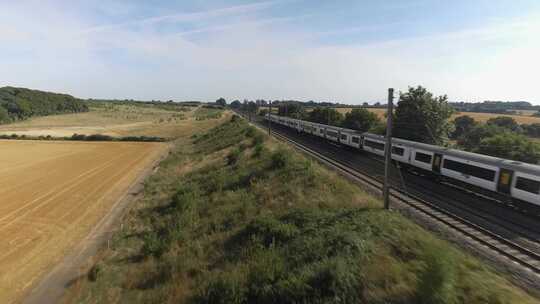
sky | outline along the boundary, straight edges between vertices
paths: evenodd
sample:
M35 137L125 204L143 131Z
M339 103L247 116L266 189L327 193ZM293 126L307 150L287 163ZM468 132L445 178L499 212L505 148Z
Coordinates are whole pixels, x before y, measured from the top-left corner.
M540 105L540 0L443 0L327 1L317 0L217 1L95 0L50 0L0 0L0 86L16 86L66 93L83 98L109 98L149 100L193 100L212 101L223 96L229 101L236 99L285 99L325 101L358 104L365 102L385 101L388 87L402 92L410 86L422 85L438 96L446 94L451 101L526 100Z

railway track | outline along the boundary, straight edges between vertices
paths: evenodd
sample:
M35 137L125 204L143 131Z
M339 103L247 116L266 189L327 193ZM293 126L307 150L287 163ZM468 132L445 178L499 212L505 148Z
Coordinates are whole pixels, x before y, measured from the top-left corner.
M390 196L393 203L403 204L470 239L478 245L484 247L514 263L531 273L540 276L540 254L524 245L520 244L505 236L487 229L455 213L451 212L415 195L409 193L402 189L394 187L390 187ZM301 151L321 162L335 169L341 173L354 180L370 187L378 191L382 191L382 184L381 180L367 175L352 167L348 164L335 158L324 155L289 137L277 132L271 132L276 138L289 144Z

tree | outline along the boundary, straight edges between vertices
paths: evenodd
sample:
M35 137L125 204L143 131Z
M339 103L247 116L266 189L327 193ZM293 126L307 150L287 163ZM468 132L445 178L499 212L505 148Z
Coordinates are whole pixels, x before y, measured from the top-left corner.
M532 137L539 138L540 136L540 123L533 123L533 124L526 125L528 124L521 125L526 135Z
M375 127L379 124L383 124L375 113L371 112L366 109L362 108L355 108L350 112L346 113L342 125L345 128L361 131L359 132L365 132Z
M486 123L489 125L495 125L506 129L512 131L516 132L520 132L522 131L519 125L512 117L503 116L499 116L494 118L489 119Z
M396 137L432 144L441 145L447 143L449 134L453 131L453 124L448 121L453 112L453 108L448 104L447 96L434 97L432 93L428 92L425 88L418 86L417 88L409 87L408 93L400 93L400 98L395 113L393 132Z
M12 120L11 119L8 112L5 108L0 105L0 124L7 123L8 123Z
M467 151L473 151L479 146L482 139L494 136L499 133L504 132L504 129L498 126L494 125L481 124L475 126L468 132L463 134L459 137L457 142L460 147Z
M477 125L477 122L471 117L467 115L463 115L465 116L460 116L455 118L454 121L455 129L451 136L451 138L456 139L469 132L473 127Z
M278 115L282 116L286 116L298 119L304 119L305 117L305 110L303 106L299 103L293 102L286 102L288 103L283 103L279 105L278 110Z
M535 164L540 160L540 151L538 145L530 140L526 137L520 134L516 134L515 132L506 131L495 135L494 136L482 139L480 143L474 151L474 152L492 156Z
M363 105L364 107L368 107L370 105L366 102L364 102Z
M242 105L242 103L238 100L233 100L235 101L231 102L230 106L232 107L230 108L239 109Z
M222 97L216 100L216 104L224 107L227 105L226 100Z
M336 110L332 108L328 107L315 107L312 111L308 113L308 120L312 122L330 125L337 126L341 125L343 119L343 115Z

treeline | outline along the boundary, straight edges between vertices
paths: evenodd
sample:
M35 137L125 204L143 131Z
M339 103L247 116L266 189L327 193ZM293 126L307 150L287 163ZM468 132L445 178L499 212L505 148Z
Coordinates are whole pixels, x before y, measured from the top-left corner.
M463 112L470 112L493 113L509 113L520 110L540 110L540 107L534 106L530 103L525 101L510 101L506 102L500 101L485 101L481 103L455 102L449 103L456 111Z
M371 112L364 108L353 108L350 112L343 114L334 108L326 107L316 107L307 111L303 105L299 103L289 103L287 104L282 104L278 106L278 115L287 116L298 119L310 121L316 123L331 125L364 132L370 131L376 133L380 133L384 132L384 124L375 113Z
M14 121L27 119L36 116L43 116L57 114L84 112L88 111L88 106L82 101L70 95L33 90L24 88L4 87L0 89L0 123L9 123Z
M476 121L471 117L466 115L454 118L455 131L451 134L451 138L457 141L457 147L467 151L530 163L538 163L540 160L540 147L538 143L526 136L535 137L539 137L540 133L540 124L519 125L513 118L502 116L489 119L486 123L481 123Z
M448 101L446 96L435 96L422 86L408 88L407 92L400 92L399 100L395 109L393 120L394 121L392 133L394 137L435 145L452 147L463 150L497 157L530 163L538 163L540 159L540 147L538 143L528 137L540 137L540 124L520 125L511 117L499 117L493 118L484 123L477 122L469 116L461 116L451 121L451 116L456 112ZM362 132L367 131L378 134L385 134L386 126L375 114L365 109L356 108L344 115L335 109L327 107L323 108L317 107L308 112L302 104L296 103L279 105L278 114L308 121L352 129Z
M133 136L115 137L107 135L101 134L95 134L87 135L74 133L71 137L54 137L50 135L44 136L37 136L19 135L14 133L9 135L4 134L0 135L0 139L21 140L55 140L88 141L105 141L128 142L164 142L168 140L166 138L150 136Z

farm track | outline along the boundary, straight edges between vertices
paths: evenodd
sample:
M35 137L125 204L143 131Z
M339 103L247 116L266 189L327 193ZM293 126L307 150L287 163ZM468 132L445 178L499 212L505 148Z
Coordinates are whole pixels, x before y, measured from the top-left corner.
M13 168L8 166L0 178L0 238L5 241L0 245L0 303L12 303L38 280L43 273L54 263L74 244L83 238L126 190L139 173L160 154L165 145L154 143L97 143L0 141L0 165L5 160L14 159ZM14 153L26 150L26 153Z
M540 230L537 217L519 214L508 208L503 208L506 216L509 212L513 216L500 217L501 213L501 206L493 207L498 211L483 215L483 209L476 209L466 205L471 201L472 197L468 197L464 202L459 202L450 195L458 190L454 189L449 193L441 189L452 188L441 184L434 188L426 186L425 179L417 176L413 178L414 183L409 182L405 188L399 176L393 176L392 181L391 196L394 201L404 204L424 214L472 240L479 246L486 248L514 263L519 264L521 268L537 277L540 275L540 255L537 251L540 247L538 235ZM357 162L350 161L344 161L351 151L344 152L342 148L335 147L326 143L313 144L306 136L300 136L293 131L281 126L273 124L273 135L332 167L354 179L375 189L382 189L381 174L382 163L380 159L363 156L364 160L359 166L357 161L360 155L353 159ZM536 223L531 230L522 221ZM479 196L472 200L482 200Z

